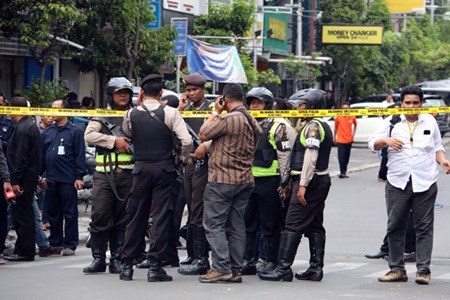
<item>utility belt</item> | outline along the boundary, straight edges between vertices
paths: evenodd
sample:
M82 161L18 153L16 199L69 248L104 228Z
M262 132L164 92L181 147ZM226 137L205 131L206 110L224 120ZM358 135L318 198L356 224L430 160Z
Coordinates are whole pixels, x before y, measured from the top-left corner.
M133 165L133 162L131 161L117 161L112 163L114 167L115 166L129 166ZM96 166L101 167L108 167L111 165L108 163L102 163L96 162Z
M302 172L302 171L293 170L290 172L292 180L299 180L300 176ZM315 174L318 176L328 175L329 173L328 169L322 170L315 169L314 171L314 175Z
M191 153L189 156L189 157L188 161L186 165L190 166L195 165L195 168L196 170L199 169L204 166L207 165L208 161L208 156L206 155L202 158L201 159L197 159L195 156L195 154Z

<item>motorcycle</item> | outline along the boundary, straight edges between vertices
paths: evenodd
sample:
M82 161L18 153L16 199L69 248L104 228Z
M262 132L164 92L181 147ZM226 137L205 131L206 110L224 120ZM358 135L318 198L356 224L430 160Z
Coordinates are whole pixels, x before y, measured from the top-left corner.
M85 203L85 212L86 212L91 202L93 183L93 176L95 169L96 165L95 156L95 147L86 147L85 153L86 161L86 174L83 178L84 185L83 189L77 191L78 204Z

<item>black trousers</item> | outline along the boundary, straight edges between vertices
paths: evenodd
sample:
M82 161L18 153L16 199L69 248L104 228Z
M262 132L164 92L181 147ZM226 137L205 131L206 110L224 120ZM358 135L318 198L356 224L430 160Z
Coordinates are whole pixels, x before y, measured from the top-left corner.
M323 222L324 218L323 214L325 206L325 201L328 195L331 184L331 179L329 175L326 175L314 175L313 179L310 182L306 190L305 197L307 204L304 206L299 203L296 195L299 188L299 179L295 178L292 182L292 190L290 202L285 225L286 230L303 234L307 237L312 233L318 233L325 236L325 229L323 226Z
M173 203L171 195L171 190L177 175L175 167L172 160L153 163L140 161L136 161L133 173L133 180L132 195L127 208L129 216L129 221L126 229L124 246L122 250L122 262L126 264L131 264L133 259L139 256L142 244L148 225L148 219L151 212L153 219L153 224L150 231L150 246L148 254L148 259L162 261L165 257L165 251L167 246L171 221L173 218Z
M268 237L280 232L282 229L282 224L281 201L277 189L279 186L280 180L280 176L272 176L268 177L255 177L255 187L251 196L250 197L245 213L244 217L246 228L246 235L256 235L261 228L264 236Z
M189 217L189 225L197 227L203 227L203 196L207 182L208 177L207 164L205 163L199 167L192 165L186 166L184 172L184 182L186 201L188 209Z
M118 196L124 200L119 200L115 195L107 177L104 173L96 172L93 174L94 182L92 193L92 209L90 227L92 233L103 232L108 233L115 230L124 232L126 227L127 221L126 207L130 196L133 180L132 170L130 170L120 174L113 174Z
M350 155L351 153L352 143L338 143L337 146L338 160L340 168L340 173L344 175L347 171L347 167L349 162Z
M4 253L3 252L5 248L5 244L4 242L7 236L8 230L8 212L7 214L8 207L8 203L6 202L3 188L1 186L0 191L0 253Z
M17 239L15 246L14 253L18 254L23 256L34 257L36 253L35 242L35 218L33 206L34 188L24 188L24 193L20 196L16 197L16 204L11 205L13 217L13 224L17 234ZM4 244L4 240L1 240L0 242Z

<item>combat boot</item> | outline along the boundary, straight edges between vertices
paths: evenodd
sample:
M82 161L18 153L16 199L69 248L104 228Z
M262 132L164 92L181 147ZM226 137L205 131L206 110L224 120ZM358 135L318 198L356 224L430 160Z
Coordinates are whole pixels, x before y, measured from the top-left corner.
M188 224L187 226L186 224L186 236L185 241L186 239L186 248L188 257L185 260L181 261L180 260L180 265L190 265L194 263L196 263L194 251L192 226Z
M161 265L161 261L155 258L150 258L149 256L149 270L147 276L147 281L149 282L168 281L172 281L172 276L168 275L162 267Z
M296 279L300 280L321 281L323 277L324 255L325 239L325 235L323 235L318 233L314 233L309 236L310 260L310 266L305 272L301 273L296 273L295 276Z
M91 264L83 269L83 273L90 274L105 272L106 270L106 263L105 259L106 255L106 235L103 233L91 232L91 249L92 255L94 259Z
M267 237L265 237L265 246L266 254L267 258L266 259L268 263L267 264L263 269L259 271L260 273L269 272L270 272L276 268L278 259L278 252L280 241L280 234L279 232Z
M125 232L120 230L113 230L113 232L111 232L110 239L110 254L109 269L109 273L114 274L120 274L121 272L121 264L120 260L121 260L120 254L123 246L124 240L124 236Z
M241 274L244 275L256 275L257 271L256 265L256 261L257 239L257 234L255 233L247 233L246 238L246 242L244 256L244 261L243 266L241 270Z
M120 280L129 281L131 281L133 276L133 267L132 262L126 262L122 261L121 271L119 276Z
M210 268L208 257L208 243L206 237L205 232L203 227L193 227L193 232L194 252L196 256L197 261L190 265L183 266L178 269L178 273L184 275L205 275Z
M263 273L259 273L259 277L261 280L278 281L292 281L293 277L293 273L291 267L295 258L296 253L301 239L301 234L295 232L287 231L283 231L281 234L280 246L279 251L279 262L277 266L274 270L265 272Z

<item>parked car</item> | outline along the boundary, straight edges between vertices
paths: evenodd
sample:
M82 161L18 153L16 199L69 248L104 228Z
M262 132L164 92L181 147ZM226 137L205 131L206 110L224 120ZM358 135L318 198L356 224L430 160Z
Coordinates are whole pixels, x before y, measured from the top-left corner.
M379 127L380 127L383 122L383 115L372 115L370 116L356 116L357 122L357 128L356 133L354 139L354 143L367 143L369 136ZM386 103L374 102L364 102L360 103L355 103L350 105L350 108L385 108L388 106ZM334 117L332 117L326 121L330 126L334 135Z

